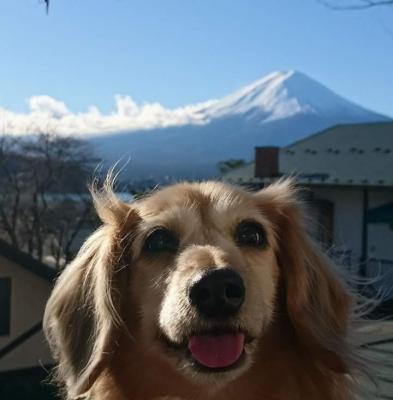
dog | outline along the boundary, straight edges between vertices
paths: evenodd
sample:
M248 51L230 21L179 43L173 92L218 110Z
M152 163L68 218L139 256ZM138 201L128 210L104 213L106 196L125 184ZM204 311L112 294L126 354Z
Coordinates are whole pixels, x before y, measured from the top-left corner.
M255 193L219 182L180 183L158 190L129 204L119 201L108 182L104 190L93 192L95 207L103 225L88 238L76 257L59 277L47 305L44 320L44 330L57 364L57 378L64 387L67 400L83 397L94 400L151 400L155 399L214 400L352 400L359 356L352 339L353 296L338 276L332 264L308 233L303 203L293 182L285 178Z

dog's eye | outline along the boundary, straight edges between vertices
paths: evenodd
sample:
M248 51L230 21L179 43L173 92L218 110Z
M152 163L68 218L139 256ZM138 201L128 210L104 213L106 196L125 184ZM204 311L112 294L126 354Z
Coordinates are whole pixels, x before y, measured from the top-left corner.
M151 253L162 252L166 251L170 252L174 252L177 250L179 242L177 237L173 235L170 231L162 228L157 229L148 236L144 244L143 248L145 252Z
M236 230L235 237L236 243L242 246L257 247L264 247L267 243L266 233L263 227L258 223L254 221L242 221L238 226Z

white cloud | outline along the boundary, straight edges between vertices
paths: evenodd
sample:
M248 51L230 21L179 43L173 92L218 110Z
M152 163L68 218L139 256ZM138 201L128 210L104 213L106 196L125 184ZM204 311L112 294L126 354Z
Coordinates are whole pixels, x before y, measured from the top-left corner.
M51 97L43 95L45 96L34 96L29 99L29 105L32 112L41 113L45 113L55 118L60 118L70 113L69 112L66 106L63 102L57 100Z
M103 114L96 106L90 106L85 112L75 113L71 112L63 101L45 95L31 97L28 101L30 110L26 113L17 113L0 107L0 133L13 134L19 135L51 130L61 134L83 135L90 134L100 134L109 132L132 131L183 125L188 124L202 124L208 122L208 117L203 111L207 106L214 104L217 100L211 100L203 103L172 109L168 109L158 103L146 103L140 106L129 96L115 96L115 110L107 114Z

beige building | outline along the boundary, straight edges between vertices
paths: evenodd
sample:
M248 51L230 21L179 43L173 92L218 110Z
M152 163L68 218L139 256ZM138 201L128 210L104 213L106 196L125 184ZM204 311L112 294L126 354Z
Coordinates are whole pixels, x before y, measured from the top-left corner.
M335 126L282 148L268 147L256 148L255 161L229 172L221 178L225 181L248 186L257 189L283 176L294 176L299 185L306 188L303 194L316 220L315 233L317 237L331 253L340 256L340 261L358 269L361 274L375 275L380 272L386 273L391 277L384 280L393 296L393 122L380 123L352 124Z
M17 250L12 246L0 240L0 374L7 372L40 369L53 363L42 331L42 321L45 305L50 293L55 275L55 271L47 266L33 259L29 256Z

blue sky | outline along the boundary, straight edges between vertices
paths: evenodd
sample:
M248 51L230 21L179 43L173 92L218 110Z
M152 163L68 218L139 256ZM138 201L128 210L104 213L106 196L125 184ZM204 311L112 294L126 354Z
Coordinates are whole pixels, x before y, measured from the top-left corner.
M325 84L340 94L366 107L393 116L393 9L384 7L360 12L335 12L327 9L315 0L114 0L52 0L50 14L46 17L41 0L0 1L0 108L17 112L28 112L28 98L39 95L46 95L63 101L72 112L82 112L92 105L96 105L102 113L115 109L114 94L129 95L138 103L158 102L167 107L177 107L223 96L264 75L276 70L297 69Z

